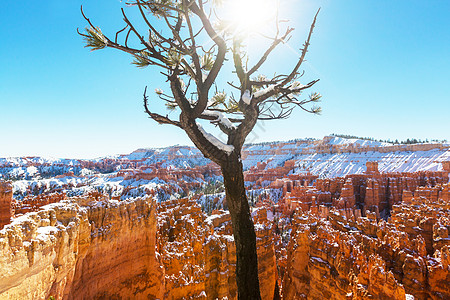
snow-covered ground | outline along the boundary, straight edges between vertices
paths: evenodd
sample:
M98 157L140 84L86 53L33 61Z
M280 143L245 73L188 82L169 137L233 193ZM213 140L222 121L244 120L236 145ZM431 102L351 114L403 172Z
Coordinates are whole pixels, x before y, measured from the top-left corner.
M245 167L248 168L255 165L259 161L270 161L265 168L273 168L279 166L283 166L286 160L295 160L295 165L294 174L306 173L308 170L311 174L326 178L340 177L351 174L360 174L365 172L366 168L366 162L373 161L377 161L379 165L379 172L394 172L438 171L442 170L442 161L450 161L450 150L445 151L434 149L429 151L403 152L392 152L384 153L369 151L371 152L352 153L318 154L298 155L294 156L290 155L273 155L254 157L245 162Z
M202 156L199 150L193 147L183 146L173 146L165 148L157 148L139 149L127 155L119 155L88 160L62 159L35 157L0 158L0 178L13 180L15 195L24 195L28 191L35 194L52 190L70 190L70 195L82 194L90 189L95 189L109 192L113 196L121 193L126 188L129 196L137 196L143 191L156 190L160 187L169 184L176 190L179 188L177 182L165 182L157 178L146 180L125 179L117 175L117 170L130 169L157 164L158 168L179 169L205 165L211 162ZM326 137L322 140L308 139L247 145L244 148L244 170L256 166L258 162L267 162L266 169L282 166L288 160L295 160L295 167L290 173L297 174L309 172L322 178L328 178L363 173L366 169L366 161L378 161L380 172L394 172L437 171L442 170L442 161L450 161L450 145L437 144L437 148L427 151L400 151L392 152L380 151L332 153L336 151L316 151L317 147L324 149L333 149L337 147L361 148L374 147L381 149L388 147L392 148L393 144L361 139L349 139L338 137ZM208 179L192 179L186 179L205 183ZM161 197L170 197L169 194ZM148 169L143 172L152 171Z
M379 172L405 172L428 171L438 171L442 170L442 161L450 161L450 145L438 145L444 147L439 147L426 151L403 151L387 152L371 151L356 153L344 152L346 153L313 153L303 154L318 144L317 141L305 140L298 140L290 143L282 144L269 143L252 145L245 148L248 155L244 161L244 170L256 166L258 162L268 162L266 169L283 166L287 160L295 160L295 168L292 173L297 174L309 172L322 178L326 178L341 177L350 174L362 174L366 169L366 162L373 161L377 161L379 165ZM390 147L394 146L393 144L375 141L356 139L346 139L338 137L334 137L322 145L331 147L337 145L341 146L366 147ZM288 149L292 151L283 151Z

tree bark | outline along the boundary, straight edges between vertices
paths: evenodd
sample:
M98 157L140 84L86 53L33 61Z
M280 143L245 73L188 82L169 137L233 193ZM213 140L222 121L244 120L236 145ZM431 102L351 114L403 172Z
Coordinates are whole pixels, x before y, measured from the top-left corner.
M238 292L238 299L252 299L261 300L259 285L256 243L256 236L244 185L243 166L239 155L234 151L226 162L221 165L228 207L230 212L236 249L236 277Z

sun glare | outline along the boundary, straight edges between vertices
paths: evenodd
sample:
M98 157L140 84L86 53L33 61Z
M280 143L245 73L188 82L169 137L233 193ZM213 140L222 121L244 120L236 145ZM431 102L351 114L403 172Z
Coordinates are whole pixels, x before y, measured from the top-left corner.
M266 27L274 24L273 21L275 20L277 11L277 2L274 0L231 0L225 2L227 10L227 18L235 29L240 32L247 32L247 33L264 31Z

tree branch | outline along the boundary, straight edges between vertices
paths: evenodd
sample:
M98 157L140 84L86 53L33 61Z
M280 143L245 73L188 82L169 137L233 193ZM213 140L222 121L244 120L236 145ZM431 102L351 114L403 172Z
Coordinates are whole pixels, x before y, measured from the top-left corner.
M312 35L313 30L315 26L316 21L319 11L320 13L320 8L319 8L314 17L312 24L311 24L308 36L303 48L302 51L300 58L296 65L292 71L288 76L281 84L281 86L283 86L291 81L297 73L298 70L303 62L310 44L310 40Z
M136 3L138 7L142 17L147 25L150 29L158 38L172 46L180 51L184 51L185 50L179 47L179 46L175 44L171 41L160 34L151 24L148 19L145 15L144 11L143 11L141 2L138 0L136 0ZM183 44L180 44L180 46L183 46Z
M207 105L208 97L208 92L210 88L215 80L222 66L225 59L225 55L227 50L226 44L223 38L219 36L213 28L208 17L204 14L203 10L199 8L194 1L190 7L191 11L199 17L208 35L214 42L218 46L218 50L215 61L202 87L202 93L199 97L199 101L194 109L194 116L199 116L205 109Z
M245 90L247 88L246 81L247 76L243 67L240 48L240 42L235 36L233 39L233 51L232 49L233 55L233 59L236 73L240 81L241 85L241 89Z
M282 42L283 42L294 29L292 28L287 28L286 32L285 33L281 38L277 38L265 52L258 62L248 71L248 76L250 76L260 68L266 60L270 53Z
M149 116L151 118L160 124L170 124L178 127L183 129L180 123L181 122L170 120L167 116L165 117L156 113L151 112L148 107L148 97L146 94L147 87L145 87L144 94L143 93L144 103L144 107L145 111Z
M254 98L254 101L258 103L263 101L271 97L277 93L278 93L280 88L281 88L293 80L298 73L298 70L302 64L306 55L308 48L310 44L310 40L312 35L313 30L315 26L316 21L319 11L320 13L320 8L319 8L314 17L312 24L311 24L308 36L303 48L302 51L301 55L297 63L289 75L287 75L285 79L281 82L275 85L271 90L266 93L262 94L259 96Z

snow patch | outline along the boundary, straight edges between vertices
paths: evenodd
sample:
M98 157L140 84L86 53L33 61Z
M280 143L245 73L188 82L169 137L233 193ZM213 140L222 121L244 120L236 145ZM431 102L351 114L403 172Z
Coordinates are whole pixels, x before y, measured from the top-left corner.
M211 121L214 122L218 122L227 128L231 129L235 129L236 128L232 123L223 113L215 111L207 110L206 110L201 114L208 116L216 117L216 120Z
M270 92L273 91L276 85L271 85L266 88L258 91L253 94L254 97L257 98Z
M233 145L229 145L222 142L218 139L212 135L206 132L203 128L198 122L197 125L199 130L208 141L218 148L224 151L229 155L234 151L234 147Z
M252 96L250 91L249 90L245 90L241 98L243 102L247 104L248 105L250 105L251 101L253 96Z

